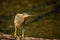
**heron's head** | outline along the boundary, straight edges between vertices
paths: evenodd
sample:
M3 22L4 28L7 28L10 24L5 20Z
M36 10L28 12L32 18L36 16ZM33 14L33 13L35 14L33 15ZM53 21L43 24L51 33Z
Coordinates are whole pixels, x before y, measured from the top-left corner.
M26 18L30 16L33 16L28 14L24 12L22 13L16 13L19 15L25 18Z

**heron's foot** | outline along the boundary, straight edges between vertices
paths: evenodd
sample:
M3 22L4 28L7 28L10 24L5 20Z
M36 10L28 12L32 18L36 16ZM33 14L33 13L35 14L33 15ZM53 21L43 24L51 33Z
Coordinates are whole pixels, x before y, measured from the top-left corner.
M17 37L16 33L15 35L14 33L14 37Z

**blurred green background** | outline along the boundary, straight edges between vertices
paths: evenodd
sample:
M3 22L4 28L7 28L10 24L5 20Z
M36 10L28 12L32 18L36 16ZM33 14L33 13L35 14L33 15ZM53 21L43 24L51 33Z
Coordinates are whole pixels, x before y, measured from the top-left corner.
M13 36L14 30L14 16L15 16L17 12L24 11L32 15L37 15L32 17L27 18L25 28L24 26L25 30L25 36L27 36L32 37L30 36L34 37L38 37L49 38L60 38L60 0L0 0L0 32L7 33L8 34L12 34ZM21 30L18 30L17 34L20 35L21 35Z

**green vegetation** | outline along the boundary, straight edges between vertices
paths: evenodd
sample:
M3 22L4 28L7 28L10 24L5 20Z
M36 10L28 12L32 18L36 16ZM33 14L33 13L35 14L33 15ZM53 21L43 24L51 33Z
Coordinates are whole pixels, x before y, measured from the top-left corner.
M25 30L25 36L30 36L37 37L50 38L60 38L60 4L59 6L60 2L59 0L0 0L0 32L9 33L7 34L12 34L13 36L14 30L14 16L15 16L17 12L22 11L24 11L32 15L36 15L37 16L27 18L26 21L28 21L26 25L24 25L25 27L24 26ZM17 34L20 35L21 35L21 30L19 30ZM30 21L31 19L32 21ZM33 19L34 19L35 20L33 20Z

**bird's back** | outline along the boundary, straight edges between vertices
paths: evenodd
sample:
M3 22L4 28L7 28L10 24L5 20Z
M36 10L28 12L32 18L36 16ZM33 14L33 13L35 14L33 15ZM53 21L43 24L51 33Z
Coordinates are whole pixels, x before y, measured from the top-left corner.
M24 21L24 20L23 16L22 16L18 14L15 16L14 23L16 26L20 26Z

